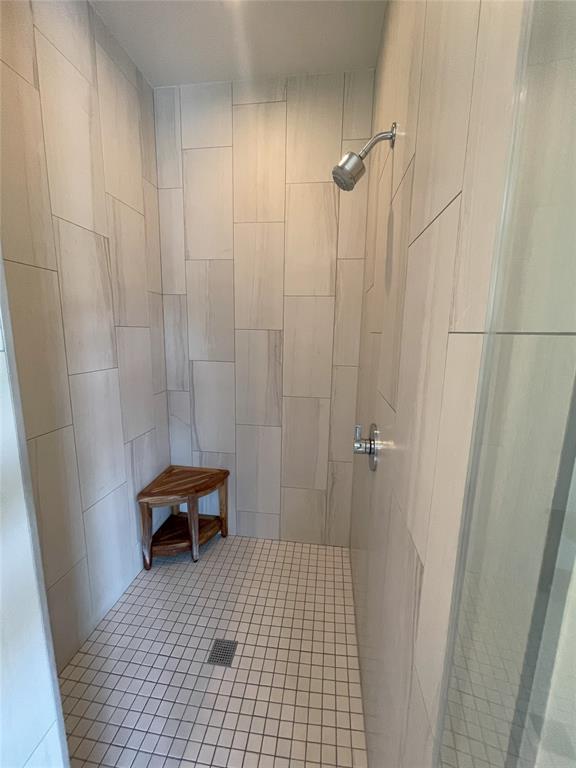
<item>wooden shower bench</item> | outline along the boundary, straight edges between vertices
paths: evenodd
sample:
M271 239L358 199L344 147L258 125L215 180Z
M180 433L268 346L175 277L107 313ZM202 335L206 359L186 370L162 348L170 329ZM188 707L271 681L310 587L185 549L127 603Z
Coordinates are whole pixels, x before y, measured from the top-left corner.
M141 515L142 533L142 550L145 570L151 569L153 555L171 555L191 550L193 562L199 559L199 546L220 532L223 538L227 536L228 470L171 465L146 486L137 496ZM219 497L219 517L198 515L198 499L217 490ZM172 514L152 536L152 508L171 506ZM181 504L187 504L187 513L180 513Z

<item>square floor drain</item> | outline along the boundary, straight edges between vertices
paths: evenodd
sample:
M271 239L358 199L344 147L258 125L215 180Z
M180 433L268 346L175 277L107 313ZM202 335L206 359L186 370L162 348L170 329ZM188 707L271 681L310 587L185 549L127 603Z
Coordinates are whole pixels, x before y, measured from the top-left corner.
M213 645L208 658L207 663L220 666L231 667L235 654L237 646L237 641L221 639L216 639Z

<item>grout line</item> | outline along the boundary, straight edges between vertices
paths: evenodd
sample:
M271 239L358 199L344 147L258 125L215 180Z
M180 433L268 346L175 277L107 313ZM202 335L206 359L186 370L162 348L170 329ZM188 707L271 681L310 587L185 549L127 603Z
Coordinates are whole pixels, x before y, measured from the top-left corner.
M576 331L559 332L551 331L493 331L489 330L479 331L455 330L450 330L448 335L480 335L488 337L493 336L524 336L547 337L576 337Z
M68 423L70 424L63 425L54 429L40 434L25 438L27 443L55 433L64 429L73 428L73 422Z
M205 150L224 149L232 149L233 145L232 143L230 144L225 144L213 145L198 147L187 147L181 146L182 153L191 152L196 152L196 151L200 152Z
M68 376L69 378L102 372L119 370L118 365L109 367L96 369L88 371L84 371L73 373L69 373Z
M3 261L7 263L16 264L20 266L46 271L52 273L58 273L58 267L47 267L42 265L32 264L16 260L12 258L4 257Z
M64 52L49 38L43 32L33 20L33 30L51 45L59 54L83 79L90 87L98 92L98 87L96 56L96 43L94 40L94 48L91 52L91 62L93 71L94 81L90 80ZM35 36L34 34L34 46L36 58L37 59L37 54ZM92 26L89 21L90 28Z
M143 209L142 211L139 210L132 205L119 198L107 191L105 191L105 197L108 197L116 203L124 206L133 212L141 216L143 221L145 220L144 213L144 200L142 205ZM108 233L107 237L111 237L110 233ZM142 200L143 198L143 189L142 191Z
M449 200L446 204L425 226L419 234L418 234L410 241L408 245L409 248L428 230L457 199L462 194L462 190L459 190L454 197Z

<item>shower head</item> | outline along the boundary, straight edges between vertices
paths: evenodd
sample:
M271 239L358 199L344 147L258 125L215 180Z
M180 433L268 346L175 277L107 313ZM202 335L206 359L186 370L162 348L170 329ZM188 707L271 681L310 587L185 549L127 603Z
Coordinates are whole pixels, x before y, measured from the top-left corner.
M353 152L348 152L342 158L338 164L333 168L332 173L333 180L339 188L345 191L351 191L354 187L356 183L365 173L365 166L362 158L357 154Z
M373 146L381 141L386 140L390 141L391 148L394 146L396 134L396 123L392 123L390 131L380 132L374 135L362 149L359 153L349 152L345 154L337 165L332 169L332 177L337 186L344 191L349 191L353 190L357 182L365 173L365 168L364 159L371 150Z

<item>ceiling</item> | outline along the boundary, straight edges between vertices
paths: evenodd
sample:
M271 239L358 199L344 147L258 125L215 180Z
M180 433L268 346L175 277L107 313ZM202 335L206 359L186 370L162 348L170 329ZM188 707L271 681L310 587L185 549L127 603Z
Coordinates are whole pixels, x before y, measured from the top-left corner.
M316 73L358 69L375 66L382 26L385 3L378 0L96 0L93 4L110 30L153 86L184 83L248 78L288 73Z

